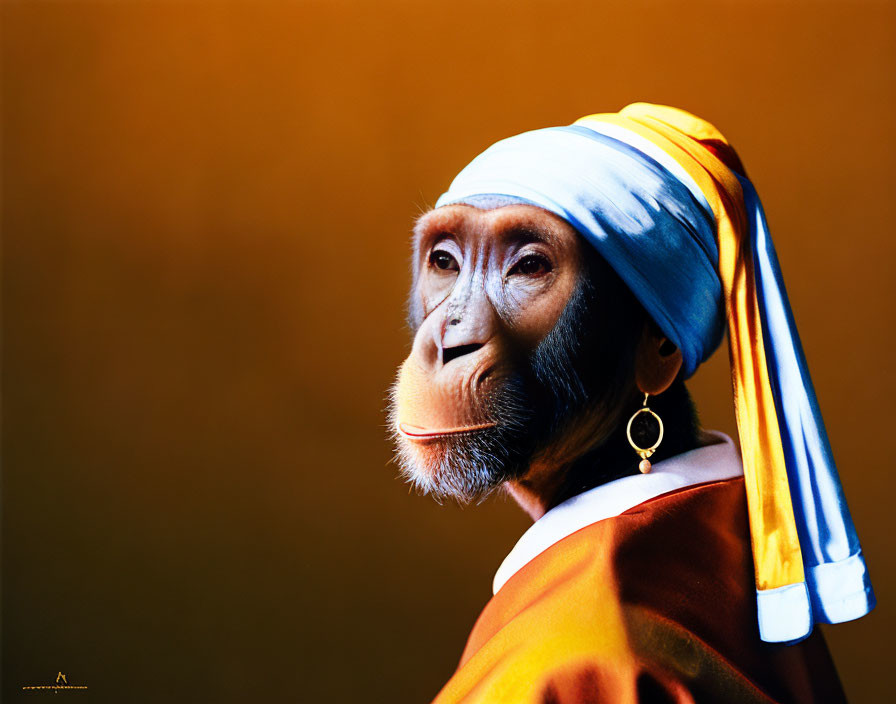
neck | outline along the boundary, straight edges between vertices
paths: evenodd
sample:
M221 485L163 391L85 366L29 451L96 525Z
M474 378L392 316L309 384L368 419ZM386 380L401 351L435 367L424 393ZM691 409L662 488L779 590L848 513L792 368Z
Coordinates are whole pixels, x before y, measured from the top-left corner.
M572 459L561 462L545 458L550 453L541 453L521 479L506 483L504 488L533 520L537 520L553 507L579 494L610 481L639 473L638 465L641 459L628 443L626 432L627 414L624 418L603 441L585 448ZM701 446L701 437L694 406L683 382L677 380L665 393L651 398L650 406L663 420L665 427L664 440L650 460L655 463ZM634 406L631 413L638 409Z

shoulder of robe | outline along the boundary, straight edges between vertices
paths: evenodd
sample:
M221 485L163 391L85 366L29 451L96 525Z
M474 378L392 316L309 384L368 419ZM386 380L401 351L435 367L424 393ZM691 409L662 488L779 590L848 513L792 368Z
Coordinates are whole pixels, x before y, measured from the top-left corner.
M618 610L625 604L663 606L672 599L683 607L680 596L702 594L713 589L744 596L752 587L743 480L738 478L685 488L645 502L616 517L594 523L557 542L520 569L487 604L474 628L464 656L468 657L500 629L519 618L531 618L533 610L540 615L539 605L549 604L562 611L573 611L579 618L564 624L554 621L552 628L567 627L586 630L591 619L607 620L607 610Z
M541 702L716 701L739 702L817 701L792 696L791 675L782 676L769 646L758 639L743 480L739 478L685 488L641 504L619 516L587 526L550 547L517 572L489 602L475 624L457 671L436 702ZM808 661L799 652L788 666L806 674Z

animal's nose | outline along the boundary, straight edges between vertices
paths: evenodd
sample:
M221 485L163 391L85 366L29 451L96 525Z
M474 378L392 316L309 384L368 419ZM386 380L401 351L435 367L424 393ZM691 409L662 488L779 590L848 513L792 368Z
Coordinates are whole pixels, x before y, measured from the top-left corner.
M494 316L491 305L483 296L479 296L477 300L468 305L461 311L455 311L448 315L443 327L439 344L441 363L445 365L452 361L474 353L483 347L494 334Z
M443 366L454 360L460 359L475 353L487 344L495 335L498 322L495 309L486 289L485 275L480 273L463 277L458 281L444 307L441 320L436 331L437 359Z

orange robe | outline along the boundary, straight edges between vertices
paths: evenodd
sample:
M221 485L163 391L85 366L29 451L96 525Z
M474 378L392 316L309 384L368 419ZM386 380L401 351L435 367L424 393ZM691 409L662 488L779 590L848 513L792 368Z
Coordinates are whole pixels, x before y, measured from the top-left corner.
M761 642L757 625L756 600L743 477L699 484L658 496L612 518L602 519L560 540L517 571L488 603L471 632L457 670L433 703L583 704L645 702L722 702L845 702L845 696L820 631L794 646Z

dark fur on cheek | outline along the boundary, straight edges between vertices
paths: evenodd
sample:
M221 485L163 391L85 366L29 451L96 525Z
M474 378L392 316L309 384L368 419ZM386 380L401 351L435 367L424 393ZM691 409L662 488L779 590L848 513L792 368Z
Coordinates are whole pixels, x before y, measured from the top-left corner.
M645 315L643 310L615 273L597 253L588 249L585 254L584 273L555 327L536 349L531 362L531 369L536 381L534 388L539 392L538 407L542 428L553 438L596 404L611 405L620 401L633 374L634 352Z

